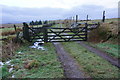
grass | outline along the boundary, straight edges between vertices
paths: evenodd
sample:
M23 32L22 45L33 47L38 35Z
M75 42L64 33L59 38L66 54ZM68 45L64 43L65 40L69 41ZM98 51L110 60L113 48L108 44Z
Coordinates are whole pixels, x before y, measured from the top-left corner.
M17 28L17 29L15 32L14 28L3 28L1 29L0 30L0 39L3 38L5 38L10 35L15 35L16 32L17 31L17 32L21 32L22 30L22 28Z
M0 34L0 39L5 38L9 37L7 36L1 36Z
M44 51L36 49L32 49L28 47L30 46L29 44L25 44L19 48L16 52L16 54L13 58L11 62L11 64L15 65L14 66L14 70L10 73L9 77L11 77L13 74L15 77L16 78L62 78L64 77L63 72L63 68L62 70L61 65L57 58L57 56L55 50L55 49L51 43L48 43L44 45L46 50ZM26 63L27 63L30 65L27 67L31 66L29 67L31 68L27 68ZM23 53L24 54L19 54L19 52Z
M67 43L63 43L63 45L66 51L68 51L70 54L72 56L77 60L80 65L84 70L86 72L93 78L118 78L119 70L118 68L110 64L109 62L98 56L97 55L90 52L83 47L78 44L74 42L69 42Z
M118 19L116 18L112 18L114 19L106 19L104 24L103 22L99 27L99 28L92 30L88 35L88 41L91 43L86 43L94 47L102 50L106 52L113 57L120 58L120 55L118 55L118 43L119 45L118 40L119 37L118 32L119 34L118 27Z
M4 65L2 69L0 69L0 73L1 71L0 75L0 79L3 78L8 77L10 73L8 71L7 65ZM2 73L2 74L1 75L1 73Z
M34 27L42 27L44 25L33 25L35 26L31 26Z
M111 55L115 57L120 58L120 56L118 54L118 46L120 46L120 45L107 43L99 43L95 45L97 46L97 47L105 51Z
M16 37L16 34L12 35L4 36L0 36L0 39L5 38Z
M10 30L15 31L15 29L13 28L4 28L0 29L1 33L2 32L12 31Z
M120 46L120 45L116 44L108 43L109 42L101 43L94 43L88 42L90 43L86 42L85 43L93 47L101 50L106 52L111 56L116 58L120 58L120 55L118 54L118 50Z
M105 19L105 23L116 22L118 22L118 18L112 18L108 19ZM94 20L88 21L88 23L97 22L102 22L102 20L101 19L98 19ZM87 21L82 21L85 22Z
M6 28L9 27L14 27L14 24L9 24L10 23L6 24L2 24L2 26ZM16 26L19 27L23 27L23 24L21 23L15 23Z
M6 32L11 31L15 31L14 27L10 27L12 28L2 28L1 27L0 32ZM19 27L16 28L18 29L22 29L22 27L17 28Z

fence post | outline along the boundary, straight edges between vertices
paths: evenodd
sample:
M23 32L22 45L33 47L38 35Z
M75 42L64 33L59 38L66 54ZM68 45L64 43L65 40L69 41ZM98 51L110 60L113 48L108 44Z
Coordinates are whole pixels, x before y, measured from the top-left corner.
M78 21L78 15L76 15L76 24Z
M14 23L14 28L16 33L17 28L16 30L16 25Z
M28 24L24 22L23 25L23 38L27 40L28 41L30 41L29 29Z
M87 14L86 22L88 22L88 16Z
M105 22L105 11L103 11L103 17L102 22Z
M44 42L48 42L48 36L47 27L44 27L43 30L43 34Z
M87 32L88 34L88 25L89 24L85 23L85 41L87 41L88 36Z

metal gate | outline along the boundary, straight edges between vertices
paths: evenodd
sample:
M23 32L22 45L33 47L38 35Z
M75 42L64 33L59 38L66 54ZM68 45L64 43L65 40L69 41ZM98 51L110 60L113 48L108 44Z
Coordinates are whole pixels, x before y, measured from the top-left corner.
M59 28L49 27L46 25L47 26L33 28L26 26L23 27L23 35L24 39L28 40L29 41L34 41L39 40L37 41L52 42L63 42L78 41L87 41L87 26L88 26L86 23L84 27L69 28Z

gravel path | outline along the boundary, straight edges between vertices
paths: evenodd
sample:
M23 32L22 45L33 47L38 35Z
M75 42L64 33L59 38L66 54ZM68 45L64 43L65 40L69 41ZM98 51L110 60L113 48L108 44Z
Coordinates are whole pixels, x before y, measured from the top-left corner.
M119 60L114 58L110 56L106 53L102 51L97 49L85 44L84 42L79 42L81 41L77 42L78 43L84 47L88 50L94 53L108 61L113 65L118 67L119 69L120 67L119 61L120 62Z
M85 74L81 69L80 71L80 67L74 59L74 58L71 57L64 49L60 43L53 43L55 47L60 61L61 61L62 65L62 66L64 69L64 73L66 78L91 78L89 76L85 75Z

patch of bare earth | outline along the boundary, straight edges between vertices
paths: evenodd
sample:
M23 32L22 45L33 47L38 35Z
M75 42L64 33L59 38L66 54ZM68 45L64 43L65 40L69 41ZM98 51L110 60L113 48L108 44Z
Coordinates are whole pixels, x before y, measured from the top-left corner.
M62 66L64 69L64 73L66 78L90 78L90 76L86 75L81 69L77 62L76 63L75 59L70 56L64 49L60 43L53 43L55 47L60 61L61 61L62 65Z

